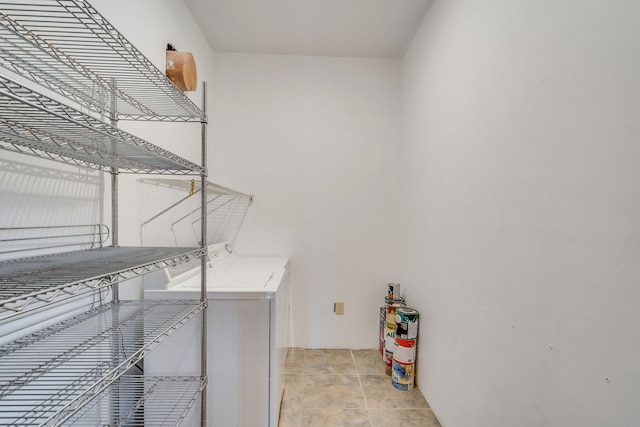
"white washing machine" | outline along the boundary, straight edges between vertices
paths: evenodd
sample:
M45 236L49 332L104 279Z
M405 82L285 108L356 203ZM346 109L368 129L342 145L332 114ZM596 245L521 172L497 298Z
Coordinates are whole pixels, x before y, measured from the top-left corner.
M208 375L207 398L207 426L258 427L277 427L284 384L284 368L291 340L289 257L238 257L230 245L225 242L210 246L207 276L207 292L209 303L207 327L207 363ZM144 375L200 375L201 322L190 322L147 356L144 363ZM200 286L199 266L194 266L191 270L178 272L167 269L156 271L145 276L145 299L200 299ZM184 425L196 425L200 412L195 405Z

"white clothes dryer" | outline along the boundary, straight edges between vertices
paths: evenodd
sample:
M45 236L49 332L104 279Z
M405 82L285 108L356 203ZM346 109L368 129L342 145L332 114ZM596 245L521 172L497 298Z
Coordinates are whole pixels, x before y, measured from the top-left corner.
M207 389L207 426L278 427L279 410L284 388L284 372L286 360L291 343L289 257L245 257L236 255L229 243L225 242L210 246L207 273L208 317L206 334L208 382ZM200 374L201 322L189 322L179 334L174 334L145 358L144 367L145 375L160 376L168 375L188 376ZM201 285L198 265L190 270L176 273L167 268L145 275L145 299L200 299ZM194 407L184 425L195 425L200 413Z

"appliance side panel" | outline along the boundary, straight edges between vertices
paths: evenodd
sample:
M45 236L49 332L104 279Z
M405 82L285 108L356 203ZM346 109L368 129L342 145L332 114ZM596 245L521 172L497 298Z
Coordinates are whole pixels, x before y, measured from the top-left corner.
M284 390L285 382L285 370L291 342L290 313L291 313L290 280L289 270L287 266L283 275L275 297L271 301L270 328L271 332L270 347L270 382L269 417L270 427L278 427L279 417L279 412Z

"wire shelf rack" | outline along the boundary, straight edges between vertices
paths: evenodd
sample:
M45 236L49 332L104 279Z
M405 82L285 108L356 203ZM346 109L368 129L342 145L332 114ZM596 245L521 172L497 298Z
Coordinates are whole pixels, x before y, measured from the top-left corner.
M139 120L206 121L205 114L154 65L85 0L21 0L17 1L0 1L0 37L3 41L0 51L0 64L95 111L115 113L122 119ZM116 100L111 99L114 93Z
M0 425L40 425L47 426L60 425L108 389L124 374L156 347L204 309L205 303L200 301L124 301L117 304L104 305L0 347Z
M175 178L141 178L137 180L139 193L139 211L141 215L140 231L142 242L153 245L168 245L172 243L177 246L194 245L199 243L200 207L194 196L201 191L201 183L191 180ZM240 192L211 182L207 182L207 200L206 204L207 226L207 245L225 241L234 243L254 199L253 195ZM161 229L166 233L157 233ZM167 237L174 240L169 242Z
M202 174L205 168L121 130L34 91L11 79L0 74L0 147L9 150L98 169L115 167L127 172L189 174Z
M109 425L126 426L145 426L150 427L173 426L179 425L184 419L199 396L206 382L200 377L163 377L141 376L124 376L62 425L105 426ZM113 405L114 396L118 397L119 405Z
M157 269L204 259L206 247L117 247L117 220L112 227L115 246L23 258L27 253L19 252L18 258L0 262L0 360L0 425L178 425L206 387L206 336L202 335L201 377L157 378L131 375L149 353L198 314L206 326L206 292L200 301L119 301L117 285L112 287L113 304L103 304L110 286ZM207 176L205 168L116 128L118 119L200 122L203 148L206 141L206 102L201 110L85 0L0 0L0 149L100 170L110 170L114 178L120 172ZM25 240L7 239L9 258ZM117 180L113 178L113 218L117 218Z
M78 225L37 226L26 227L0 227L0 261L56 253L64 249L68 251L103 247L110 234L109 228L103 224L84 224Z
M169 266L199 258L206 252L204 248L116 247L101 248L8 261L0 263L0 321L59 301L103 288L127 279Z

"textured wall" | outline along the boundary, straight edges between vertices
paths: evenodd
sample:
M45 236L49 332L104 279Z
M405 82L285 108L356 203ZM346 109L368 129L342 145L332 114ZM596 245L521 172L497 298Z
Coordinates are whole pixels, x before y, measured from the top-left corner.
M397 214L397 160L399 137L399 60L389 60L275 55L219 54L216 58L212 108L211 175L215 180L256 196L238 240L238 251L245 255L289 255L291 259L295 345L305 347L335 347L376 348L377 342L378 308L383 301L387 282L397 277L397 253L395 221ZM333 301L345 301L345 315L333 314Z
M640 422L634 403L640 389L639 289L640 253L639 121L640 77L640 5L633 1L592 2L468 1L436 1L403 61L403 140L401 162L403 196L401 224L402 280L407 296L422 313L418 383L446 427L519 426L632 426Z

